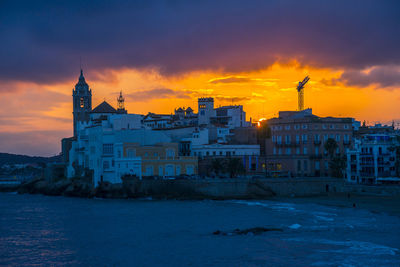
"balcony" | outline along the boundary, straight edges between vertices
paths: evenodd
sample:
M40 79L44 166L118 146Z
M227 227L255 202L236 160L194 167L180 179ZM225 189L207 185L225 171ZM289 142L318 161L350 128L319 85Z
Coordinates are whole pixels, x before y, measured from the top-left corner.
M319 155L311 155L308 157L312 160L318 160L323 158L322 154L317 154Z
M314 145L321 145L321 140L314 140Z
M361 162L360 165L363 166L374 166L374 162Z
M275 145L278 147L296 147L300 145L300 144L292 142L287 142L283 143L276 143Z
M343 143L344 146L349 146L351 143L352 142L348 140L344 140Z

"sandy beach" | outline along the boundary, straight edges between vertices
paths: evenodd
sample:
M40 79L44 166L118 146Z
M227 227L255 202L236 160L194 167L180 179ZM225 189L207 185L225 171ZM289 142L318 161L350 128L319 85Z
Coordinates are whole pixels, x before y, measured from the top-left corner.
M321 196L306 197L286 198L274 198L273 200L281 202L298 203L312 203L326 206L343 207L358 209L365 209L370 211L374 213L384 213L395 216L400 216L400 196L383 196L371 195L349 194L331 194L333 195Z

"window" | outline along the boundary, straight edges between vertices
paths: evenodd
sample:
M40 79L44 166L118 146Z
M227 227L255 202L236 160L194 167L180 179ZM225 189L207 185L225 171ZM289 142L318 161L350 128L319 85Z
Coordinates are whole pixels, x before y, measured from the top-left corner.
M319 148L317 145L315 148L315 155L319 155Z
M306 155L307 155L307 147L304 147L303 150L303 154Z
M278 154L281 155L282 153L282 149L280 147L278 150Z
M276 155L276 151L277 153L275 146L273 149L273 154Z
M126 151L128 159L129 158L131 158L136 156L136 150L131 148L128 148Z
M308 127L308 125L307 124L303 124L302 127L302 129L307 129Z
M174 157L175 155L175 150L173 149L168 149L166 150L167 154L167 157Z
M327 129L327 127L324 123L322 126L323 129Z
M328 139L328 135L326 133L324 136L324 141L325 143Z
M110 166L109 161L105 160L103 163L103 169L105 170L109 169Z
M339 142L340 140L340 135L338 133L336 136L336 141Z
M290 144L291 141L290 138L291 140L290 136L291 135L286 135L285 138L285 142L286 144Z
M272 138L272 142L274 142L275 144L276 140L276 136L273 135Z
M256 170L256 165L257 164L253 163L251 165L251 170L254 171Z
M290 125L286 125L285 128L285 130L290 130Z
M298 135L296 135L296 144L299 144L300 142L300 136Z
M340 148L338 146L336 149L336 154L340 154Z
M349 125L345 124L344 127L344 129L349 129Z
M304 160L304 171L307 171L308 169L308 161L306 160Z
M305 145L307 142L307 136L308 135L304 134L302 136L302 141Z
M289 155L291 154L291 148L287 148L286 150L286 154Z
M300 125L295 125L294 128L295 130L299 130L300 129Z
M315 134L314 138L316 142L317 141L320 141L320 135L319 134Z
M80 108L84 108L85 104L84 106L84 99L82 96L80 99Z
M108 155L112 155L113 153L113 144L103 144L103 154Z
M282 143L282 136L277 136L277 143L280 144Z
M298 146L296 149L296 154L299 155L300 153L300 148Z
M334 125L332 123L330 126L330 129L334 129Z
M315 170L320 170L320 163L321 162L317 161L315 163Z

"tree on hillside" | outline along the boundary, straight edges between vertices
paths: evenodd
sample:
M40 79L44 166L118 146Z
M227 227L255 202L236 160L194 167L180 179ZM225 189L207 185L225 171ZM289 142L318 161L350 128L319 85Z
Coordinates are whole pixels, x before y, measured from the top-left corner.
M328 138L324 145L325 150L329 153L328 154L330 157L332 159L335 152L338 146L337 142L332 138Z
M227 164L227 169L229 173L231 178L233 178L240 174L241 174L245 173L245 169L241 161L241 159L237 158L229 158Z
M344 156L336 156L330 160L329 165L332 177L341 178L345 177L344 176L344 171L346 167L346 157Z
M335 152L338 147L338 145L336 141L332 138L328 138L324 145L325 150L327 151L330 159L329 164L330 173L332 177L341 178L343 178L344 174L344 171L346 167L346 160L345 156L337 155L335 157Z
M221 173L222 172L224 171L224 167L223 160L219 158L215 158L217 159L213 159L211 163L212 170L214 171L216 176L218 177Z

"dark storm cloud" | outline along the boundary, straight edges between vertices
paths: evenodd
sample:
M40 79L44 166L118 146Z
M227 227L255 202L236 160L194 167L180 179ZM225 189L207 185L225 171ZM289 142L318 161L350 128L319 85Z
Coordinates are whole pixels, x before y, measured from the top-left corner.
M400 51L398 47L400 40L400 2L396 1L264 1L259 0L249 1L129 1L0 1L0 80L24 80L49 83L77 76L80 55L82 56L84 69L95 72L108 69L157 67L165 74L174 74L194 70L207 70L211 69L229 72L252 70L268 66L277 60L284 61L296 58L303 64L326 67L337 67L359 69L375 65L400 64Z
M190 97L187 93L189 92L186 92L178 91L166 88L156 88L158 89L144 90L138 91L125 95L132 101L141 101L141 102L150 100L155 99L171 98L175 98L190 99Z
M400 68L395 66L379 66L367 71L349 70L344 72L339 79L335 80L344 83L347 85L361 87L366 87L370 85L374 85L378 88L384 88L400 86Z

